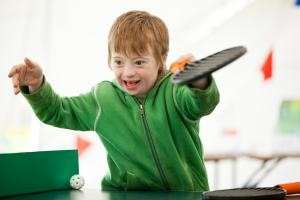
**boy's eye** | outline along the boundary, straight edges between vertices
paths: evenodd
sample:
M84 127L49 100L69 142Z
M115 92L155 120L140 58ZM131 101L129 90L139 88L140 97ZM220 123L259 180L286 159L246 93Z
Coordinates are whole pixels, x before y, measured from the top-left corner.
M121 65L123 63L119 60L114 60L114 64L119 65Z
M141 65L145 63L146 62L142 60L139 60L135 61L136 66L137 65Z

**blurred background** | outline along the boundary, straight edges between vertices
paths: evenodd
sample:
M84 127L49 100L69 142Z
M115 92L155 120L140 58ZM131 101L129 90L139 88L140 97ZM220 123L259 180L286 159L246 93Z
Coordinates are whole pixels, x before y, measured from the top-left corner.
M41 65L47 78L57 93L63 96L73 96L87 91L100 81L114 79L107 63L107 36L111 25L121 13L131 10L145 10L163 19L169 28L170 38L170 50L168 60L168 65L182 54L193 53L198 59L226 48L243 44L248 50L247 54L229 66L214 74L221 96L220 103L212 114L203 118L200 123L200 136L204 145L211 190L245 185L256 172L261 174L254 182L257 186L270 186L284 182L300 180L300 56L300 1L286 0L187 0L183 1L133 0L114 0L108 1L86 0L0 0L0 73L1 77L0 92L0 153L69 149L78 148L80 153L80 173L86 178L86 188L99 188L101 177L107 172L106 153L96 133L92 132L78 132L51 127L38 121L30 107L21 95L14 96L11 81L7 76L11 67L21 62L27 56Z

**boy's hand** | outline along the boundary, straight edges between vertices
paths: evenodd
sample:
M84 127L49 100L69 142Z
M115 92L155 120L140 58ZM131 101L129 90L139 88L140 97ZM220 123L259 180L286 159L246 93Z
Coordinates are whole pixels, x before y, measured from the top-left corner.
M172 63L170 67L170 71L174 74L178 72L179 71L183 70L185 65L194 61L195 61L195 57L190 53L188 54L183 55L174 62Z
M171 69L172 73L176 73L179 70L184 70L180 68L180 67L188 63L190 63L196 60L194 56L193 55L189 53L182 56L176 61L173 64L172 62ZM209 78L205 77L194 81L188 84L195 88L204 89L206 89L208 85L208 79ZM177 65L178 63L178 67Z
M12 82L14 90L14 93L17 95L20 91L20 87L23 86L27 86L29 87L29 91L32 92L36 91L41 85L43 81L43 73L41 67L36 63L25 57L24 62L25 63L18 64L12 67L8 75L9 78L12 78Z

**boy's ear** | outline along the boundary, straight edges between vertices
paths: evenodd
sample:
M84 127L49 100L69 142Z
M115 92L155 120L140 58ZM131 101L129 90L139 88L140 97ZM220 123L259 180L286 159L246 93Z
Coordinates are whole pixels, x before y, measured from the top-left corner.
M162 61L162 66L165 70L167 66L166 65L166 57L165 55Z

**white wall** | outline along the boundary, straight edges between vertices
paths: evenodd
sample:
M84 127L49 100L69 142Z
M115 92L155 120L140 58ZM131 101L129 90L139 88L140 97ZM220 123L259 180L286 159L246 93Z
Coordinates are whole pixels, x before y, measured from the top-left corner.
M104 3L96 0L85 1L81 0L30 0L26 1L8 0L0 0L0 70L1 80L0 89L1 93L0 106L0 152L8 152L70 148L74 147L74 137L77 132L54 128L40 123L36 118L22 96L14 96L7 74L11 66L22 61L24 56L28 56L42 65L47 79L58 93L65 96L79 94L88 90L99 81L114 78L107 65L107 37L108 31L115 18L123 12L133 9L146 10L161 17L168 25L171 39L168 63L185 53L190 52L200 58L222 49L237 45L245 45L249 51L244 57L214 75L221 93L221 101L215 112L201 121L201 136L207 152L234 152L250 150L260 153L273 151L272 140L280 103L284 98L300 98L300 84L296 84L300 76L300 59L298 55L300 43L300 8L295 8L293 0L258 0L254 1L238 0L219 0L201 1L197 0L179 1L109 1ZM81 133L89 140L94 141L94 145L80 158L81 172L86 178L88 187L97 187L107 168L104 149L95 133ZM283 163L268 176L262 184L272 185L279 182L300 179L299 160L295 159ZM275 52L274 59L275 66L273 79L263 83L260 67L267 53L272 46ZM251 160L242 160L238 165L238 184L242 183L258 163ZM229 163L224 162L222 167L220 187L230 187ZM222 134L223 128L236 128L239 134L234 138L228 138ZM210 182L213 183L213 166L208 164ZM289 145L278 146L276 150L281 150Z

